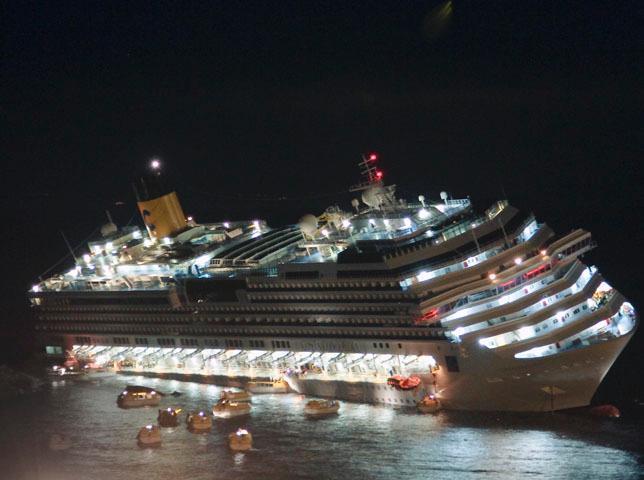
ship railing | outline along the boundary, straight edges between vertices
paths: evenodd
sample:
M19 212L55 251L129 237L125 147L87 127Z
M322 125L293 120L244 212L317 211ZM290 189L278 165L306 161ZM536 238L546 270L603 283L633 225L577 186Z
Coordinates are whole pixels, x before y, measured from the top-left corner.
M451 208L460 207L467 207L471 205L471 201L468 199L448 199L444 201L446 206Z

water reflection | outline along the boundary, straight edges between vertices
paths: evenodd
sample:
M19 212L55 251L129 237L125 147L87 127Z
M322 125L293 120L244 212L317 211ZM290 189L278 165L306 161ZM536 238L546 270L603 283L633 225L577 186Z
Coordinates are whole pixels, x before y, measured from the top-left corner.
M223 390L219 387L168 380L141 378L135 381L169 393L176 390L182 393L180 397L165 396L161 405L183 408L179 427L162 429L162 447L155 449L138 449L134 438L139 428L149 423L156 423L157 408L122 410L115 405L116 396L126 383L134 383L132 378L105 376L94 382L67 382L34 397L25 397L3 407L3 450L2 466L9 472L4 478L27 479L77 479L114 480L136 478L209 479L227 477L233 470L236 478L388 478L423 479L431 477L488 478L496 480L507 478L570 478L584 476L611 478L641 478L642 468L640 424L624 420L599 420L563 414L491 414L443 411L436 415L418 415L414 411L359 404L343 403L339 415L312 422L303 416L303 409L306 399L298 395L266 395L253 397L252 415L225 420L214 418L211 432L199 435L188 432L185 423L187 411L210 410ZM254 435L254 449L246 453L230 452L227 434L245 427ZM71 449L62 452L50 452L45 441L54 432L72 439Z

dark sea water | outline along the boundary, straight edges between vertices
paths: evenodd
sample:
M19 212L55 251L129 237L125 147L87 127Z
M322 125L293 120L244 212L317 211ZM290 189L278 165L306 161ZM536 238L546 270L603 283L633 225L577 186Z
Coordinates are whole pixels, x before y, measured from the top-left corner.
M251 417L214 421L213 430L207 434L191 434L186 430L182 411L180 427L162 430L163 446L156 449L137 448L135 437L139 428L156 420L157 408L121 410L115 405L116 396L127 382L154 386L164 392L181 391L182 397L164 397L161 405L181 407L184 412L195 409L209 409L218 397L222 387L175 381L106 375L89 381L56 381L43 392L14 399L2 405L0 478L39 480L79 479L106 480L133 479L242 479L285 478L423 479L434 478L493 479L644 478L643 422L625 417L615 420L590 418L571 414L499 414L443 411L436 415L421 415L412 411L343 402L340 415L312 421L303 417L304 398L296 394L255 396ZM246 453L233 453L228 448L227 435L241 426L248 428L254 436L254 449ZM62 452L48 451L48 438L55 432L71 438L71 448Z

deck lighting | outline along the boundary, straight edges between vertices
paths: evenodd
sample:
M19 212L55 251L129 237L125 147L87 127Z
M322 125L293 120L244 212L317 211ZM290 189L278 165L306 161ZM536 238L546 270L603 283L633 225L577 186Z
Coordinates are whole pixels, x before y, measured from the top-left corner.
M496 274L494 273L490 273L488 276L489 279L491 280L495 280L496 278Z
M412 224L411 219L407 217L403 220L405 228L410 228Z
M351 222L347 219L343 219L342 222L342 226L345 228L349 228L351 226Z
M155 171L157 171L160 169L161 165L161 163L159 159L157 158L155 158L150 161L150 168Z
M223 222L224 229L225 228L227 229L230 228L230 223L228 222Z
M523 261L522 258L518 257L517 256L514 260L514 262L516 265L520 265L522 262Z
M427 219L430 215L429 211L424 208L421 208L418 212L418 217L422 220L423 220Z
M540 251L540 253L542 256L546 256L547 252L544 248L543 250Z

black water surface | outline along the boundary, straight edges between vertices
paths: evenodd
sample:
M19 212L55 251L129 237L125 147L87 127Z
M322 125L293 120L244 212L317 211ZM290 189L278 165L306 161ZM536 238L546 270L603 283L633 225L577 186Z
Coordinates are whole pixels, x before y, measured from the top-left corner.
M308 421L302 414L305 398L297 394L254 396L252 416L238 419L215 420L213 430L206 434L192 434L185 429L185 412L198 409L209 409L219 396L221 387L179 381L108 375L87 381L55 381L46 391L15 399L1 406L2 420L0 465L3 478L20 480L221 479L308 478L403 479L450 478L476 479L555 478L642 478L644 471L641 419L623 418L615 420L591 418L563 413L545 414L476 413L443 411L436 415L420 415L412 411L343 402L340 416ZM166 392L181 391L181 397L165 396L161 406L183 407L180 427L163 430L163 446L156 449L137 448L135 437L139 427L156 422L157 408L122 410L116 407L116 397L126 383L142 383ZM248 428L254 436L254 449L246 453L233 453L228 448L227 435L241 426ZM48 438L56 432L71 438L71 447L67 451L53 452L48 449Z

